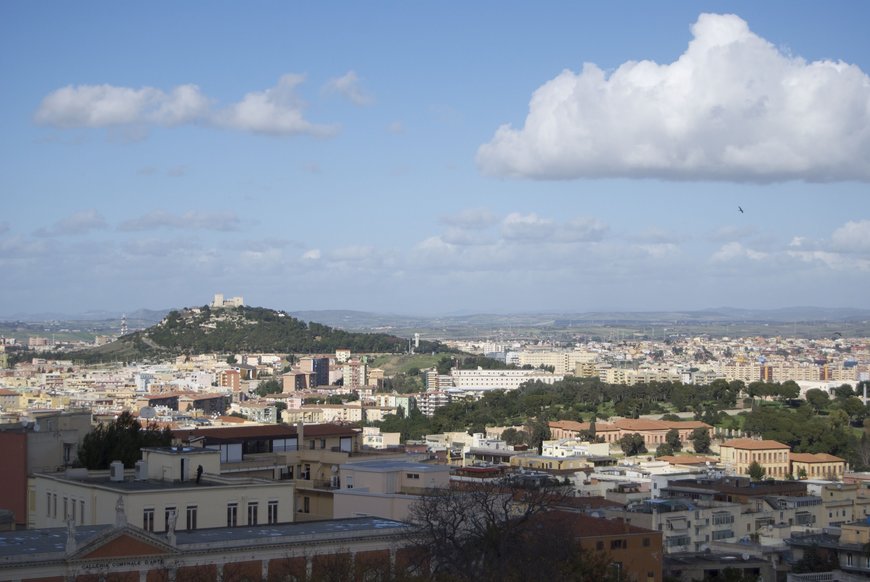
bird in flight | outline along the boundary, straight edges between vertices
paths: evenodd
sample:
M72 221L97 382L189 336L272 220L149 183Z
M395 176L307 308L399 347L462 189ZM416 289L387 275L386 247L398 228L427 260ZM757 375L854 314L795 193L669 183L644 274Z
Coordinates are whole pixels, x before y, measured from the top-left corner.
M744 212L744 211L741 206L738 206L738 209L741 214L745 213Z

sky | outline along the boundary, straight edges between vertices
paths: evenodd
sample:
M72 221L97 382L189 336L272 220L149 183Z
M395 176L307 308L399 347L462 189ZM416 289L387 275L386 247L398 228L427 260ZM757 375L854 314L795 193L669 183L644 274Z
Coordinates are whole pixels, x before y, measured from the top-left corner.
M206 304L216 292L244 296L246 303L287 310L344 309L426 315L468 312L631 311L805 306L870 308L870 18L866 2L455 2L55 2L11 0L0 4L0 314L152 309Z

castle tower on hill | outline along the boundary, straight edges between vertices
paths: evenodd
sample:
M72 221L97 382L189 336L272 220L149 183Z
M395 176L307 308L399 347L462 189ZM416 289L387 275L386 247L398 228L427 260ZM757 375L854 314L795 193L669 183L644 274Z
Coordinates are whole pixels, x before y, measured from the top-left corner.
M242 296L238 296L225 299L223 293L215 293L211 308L239 307L244 306L244 301Z

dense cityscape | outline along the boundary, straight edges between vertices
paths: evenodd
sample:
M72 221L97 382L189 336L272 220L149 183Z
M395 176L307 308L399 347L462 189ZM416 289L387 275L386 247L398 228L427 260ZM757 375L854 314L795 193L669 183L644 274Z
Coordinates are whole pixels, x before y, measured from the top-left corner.
M6 0L0 11L0 582L854 582L870 579L870 37L870 3L849 1L543 2L279 2Z
M503 343L442 338L420 354L420 333L400 353L357 352L345 347L322 353L189 352L162 360L83 363L82 355L144 332L150 338L174 322L187 322L204 334L218 334L218 324L265 314L292 319L281 312L247 309L242 298L216 294L209 305L172 312L150 329L60 345L40 336L2 338L0 382L0 441L6 454L1 482L3 527L17 533L0 547L11 551L33 545L34 551L5 554L0 566L7 579L121 575L149 579L405 579L527 576L530 528L548 527L558 544L576 543L576 552L546 555L555 576L690 580L719 575L739 575L748 580L834 568L858 574L868 566L858 545L870 531L870 424L866 390L870 373L870 342L867 338L697 337L607 341ZM476 537L477 519L444 529L458 517L454 512L476 514L503 537L493 549ZM482 551L485 558L455 555L455 543ZM804 420L791 433L782 425L790 418ZM176 335L195 337L188 328L173 328ZM507 547L518 562L505 559Z

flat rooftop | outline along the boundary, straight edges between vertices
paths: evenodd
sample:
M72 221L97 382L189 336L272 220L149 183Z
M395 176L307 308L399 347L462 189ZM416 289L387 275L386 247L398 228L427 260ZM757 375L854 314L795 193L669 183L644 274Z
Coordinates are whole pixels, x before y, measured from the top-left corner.
M210 528L191 531L177 530L176 535L176 546L181 550L194 550L203 547L232 547L270 545L278 543L299 543L316 539L344 539L366 534L400 534L410 526L401 522L373 517L361 517L348 519L229 528ZM62 559L65 555L67 532L66 527L0 532L0 565L33 559ZM74 535L79 548L93 539L114 529L113 525L78 526ZM149 534L132 526L127 526L144 534L166 541L165 534Z

